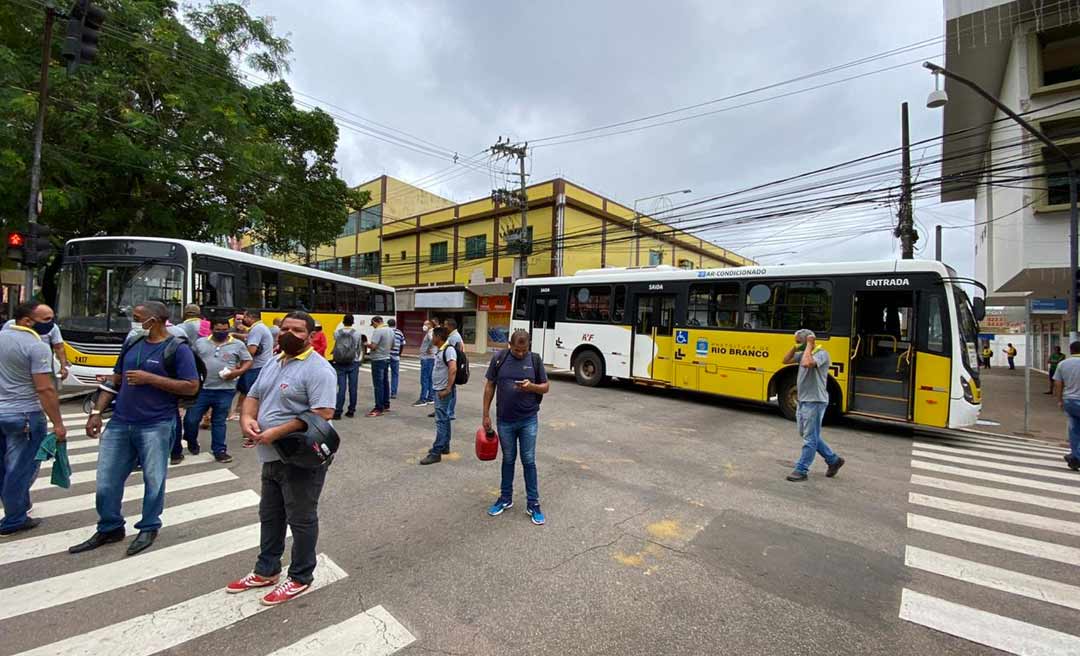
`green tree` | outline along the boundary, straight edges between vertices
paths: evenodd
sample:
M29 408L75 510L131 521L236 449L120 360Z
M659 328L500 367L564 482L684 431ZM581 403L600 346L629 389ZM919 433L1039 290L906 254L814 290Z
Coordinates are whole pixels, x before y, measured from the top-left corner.
M367 203L367 194L351 190L337 174L335 158L338 130L331 117L321 109L303 110L294 105L292 91L282 79L291 50L287 40L274 35L272 19L251 16L240 2L216 2L184 11L170 0L95 0L108 12L96 61L68 76L59 59L65 21L56 20L43 154L44 223L51 225L60 239L103 234L170 236L199 240L245 235L281 254L332 242L343 226L349 210ZM25 216L44 11L39 0L0 2L0 218L19 226Z

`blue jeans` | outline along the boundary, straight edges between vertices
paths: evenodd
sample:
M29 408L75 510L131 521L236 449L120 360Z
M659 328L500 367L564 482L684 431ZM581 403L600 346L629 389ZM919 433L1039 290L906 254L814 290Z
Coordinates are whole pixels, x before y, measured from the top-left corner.
M183 447L181 441L184 425L178 407L174 419L171 446L171 455L178 457L183 454ZM142 464L138 458L136 462Z
M390 398L396 398L398 393L400 368L400 359L391 358L390 363Z
M371 368L376 410L386 410L389 406L389 383L388 378L389 360L371 360Z
M421 371L420 369L420 376L421 390L419 400L425 402L434 401L434 395L432 378L434 365L434 359L420 359Z
M821 427L824 415L827 408L827 402L805 402L799 401L797 408L797 422L800 434L804 441L801 455L794 468L799 473L807 474L816 454L820 453L827 464L832 465L838 460L837 456L821 437Z
M237 390L242 394L246 395L257 379L261 371L261 367L259 368L253 368L248 370L237 379Z
M214 454L223 454L227 453L226 438L226 432L227 420L235 394L234 389L202 389L192 407L187 410L184 420L184 433L189 449L193 447L198 448L198 435L201 419L209 408L211 412L211 449Z
M0 525L0 529L7 530L18 528L28 520L27 511L30 507L30 488L38 472L39 464L35 459L38 450L47 433L47 424L44 414L40 411L23 413L0 413L0 451L3 461L0 471L0 495L4 508L4 515Z
M169 446L174 427L174 420L145 425L123 423L113 419L107 425L100 439L97 479L96 506L99 518L97 532L110 532L124 527L125 523L121 510L124 485L133 468L137 458L143 465L144 492L141 521L135 524L136 529L141 531L158 530L161 526L160 516L164 506L165 488L169 456Z
M497 421L497 427L503 455L501 473L501 498L510 501L513 497L513 487L516 461L520 448L520 457L523 469L527 498L527 506L531 508L539 505L539 497L535 454L538 429L538 417L534 415L528 418L512 422Z
M449 398L449 403L448 412L450 420L456 420L456 387L452 393Z
M348 388L349 396L349 401L348 412L354 413L357 405L359 362L354 362L346 364L335 364L334 367L337 374L337 393L335 409L335 414L341 414L344 407L346 392Z
M1073 459L1080 460L1080 400L1068 399L1064 399L1064 409L1069 418L1068 431L1069 436L1070 454Z
M441 398L436 394L435 401L436 437L432 447L429 453L436 454L441 454L444 450L448 449L451 439L451 424L450 409L453 402L456 398L456 389L451 386L449 395L445 398Z

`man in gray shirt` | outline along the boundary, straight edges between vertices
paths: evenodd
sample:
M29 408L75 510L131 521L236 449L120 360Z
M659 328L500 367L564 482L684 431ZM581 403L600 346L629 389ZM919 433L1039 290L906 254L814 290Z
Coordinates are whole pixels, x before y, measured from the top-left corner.
M261 320L261 310L251 309L244 312L242 324L247 328L246 342L247 348L253 359L253 365L238 379L237 388L239 395L238 407L242 407L245 396L258 377L261 370L274 356L275 339L270 330Z
M436 395L435 408L435 418L436 436L433 444L427 455L419 461L419 465L428 465L440 462L442 455L450 453L451 425L450 407L456 396L457 355L455 348L448 343L448 331L446 327L438 327L433 330L433 343L438 349L433 370L433 386Z
M421 391L418 399L412 406L419 407L434 403L434 391L432 387L432 379L435 357L437 350L433 343L432 332L434 326L431 320L425 320L423 327L424 334L419 349L419 356L421 368L420 375Z
M827 351L816 344L816 335L810 329L800 329L795 334L796 343L783 359L784 365L798 363L797 384L797 425L804 442L801 455L794 468L793 472L786 477L787 481L800 482L808 480L808 471L816 454L820 453L827 464L826 477L834 477L845 462L843 458L835 454L821 437L821 426L829 400L827 381L831 360Z
M53 384L51 372L52 353L42 338L53 329L53 311L49 306L35 301L16 306L13 326L6 329L0 342L0 422L0 464L4 471L0 494L3 505L3 518L0 522L0 535L6 536L35 528L42 520L29 517L30 489L38 470L35 456L48 431L46 416L53 422L53 430L58 441L65 441L67 433L60 413L58 396Z
M367 344L367 348L371 365L375 404L374 408L367 413L367 417L379 417L390 408L390 398L389 373L391 353L394 345L394 335L393 330L385 325L382 316L374 316L371 321L373 332Z
M57 381L60 382L67 377L70 368L65 349L61 330L54 320L51 331L46 335L41 336L43 342L52 350L53 354L60 365ZM12 327L17 324L13 318L4 323L3 329L7 329Z
M207 369L206 379L194 404L187 412L184 419L184 437L192 453L199 453L198 437L199 423L209 408L211 415L211 448L216 461L223 464L232 463L232 457L227 453L226 438L226 422L236 392L237 379L252 367L253 359L245 344L231 335L227 317L215 318L212 324L212 333L209 337L201 338L195 343L194 351L201 358Z
M328 420L332 417L336 394L336 376L330 364L310 346L310 338L314 328L314 319L305 312L295 311L287 314L282 322L279 342L282 353L268 363L248 394L243 406L241 424L245 438L244 447L255 447L262 466L262 483L259 513L261 525L260 552L253 572L227 585L226 591L232 593L276 585L262 600L263 605L277 605L301 595L310 588L316 564L316 550L318 534L318 502L327 472L327 464L311 470L282 462L271 443L287 435L305 430L306 426L299 418L302 413L310 411ZM293 538L291 559L287 578L279 582L287 528L291 529Z
M1059 407L1064 410L1068 418L1068 428L1070 451L1064 458L1069 468L1075 471L1080 470L1080 341L1069 344L1070 357L1060 362L1057 366L1053 376L1055 395L1058 399Z
M200 338L199 331L201 320L201 307L195 304L187 304L183 311L183 322L177 326L176 334L183 337L192 348Z

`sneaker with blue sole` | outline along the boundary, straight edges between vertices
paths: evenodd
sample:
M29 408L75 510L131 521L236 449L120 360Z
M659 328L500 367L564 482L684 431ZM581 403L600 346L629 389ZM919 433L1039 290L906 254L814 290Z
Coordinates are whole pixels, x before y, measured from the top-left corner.
M506 510L513 507L513 501L500 498L488 509L488 514L493 517L499 515Z
M545 517L539 506L535 506L533 507L527 508L527 513L530 517L532 522L536 525L543 525L545 522Z

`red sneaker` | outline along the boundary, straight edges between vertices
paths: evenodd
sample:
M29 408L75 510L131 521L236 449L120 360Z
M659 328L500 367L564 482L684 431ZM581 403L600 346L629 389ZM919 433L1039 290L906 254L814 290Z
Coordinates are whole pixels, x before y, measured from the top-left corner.
M384 412L378 409L373 409L364 416L369 417L378 417L382 415L383 413Z
M274 590L262 598L261 603L267 606L279 605L301 595L310 589L310 585L299 583L287 577L284 581L277 585Z
M237 580L229 583L225 589L227 593L237 593L252 589L266 587L274 585L278 582L279 576L269 577L268 578L260 576L253 572Z

